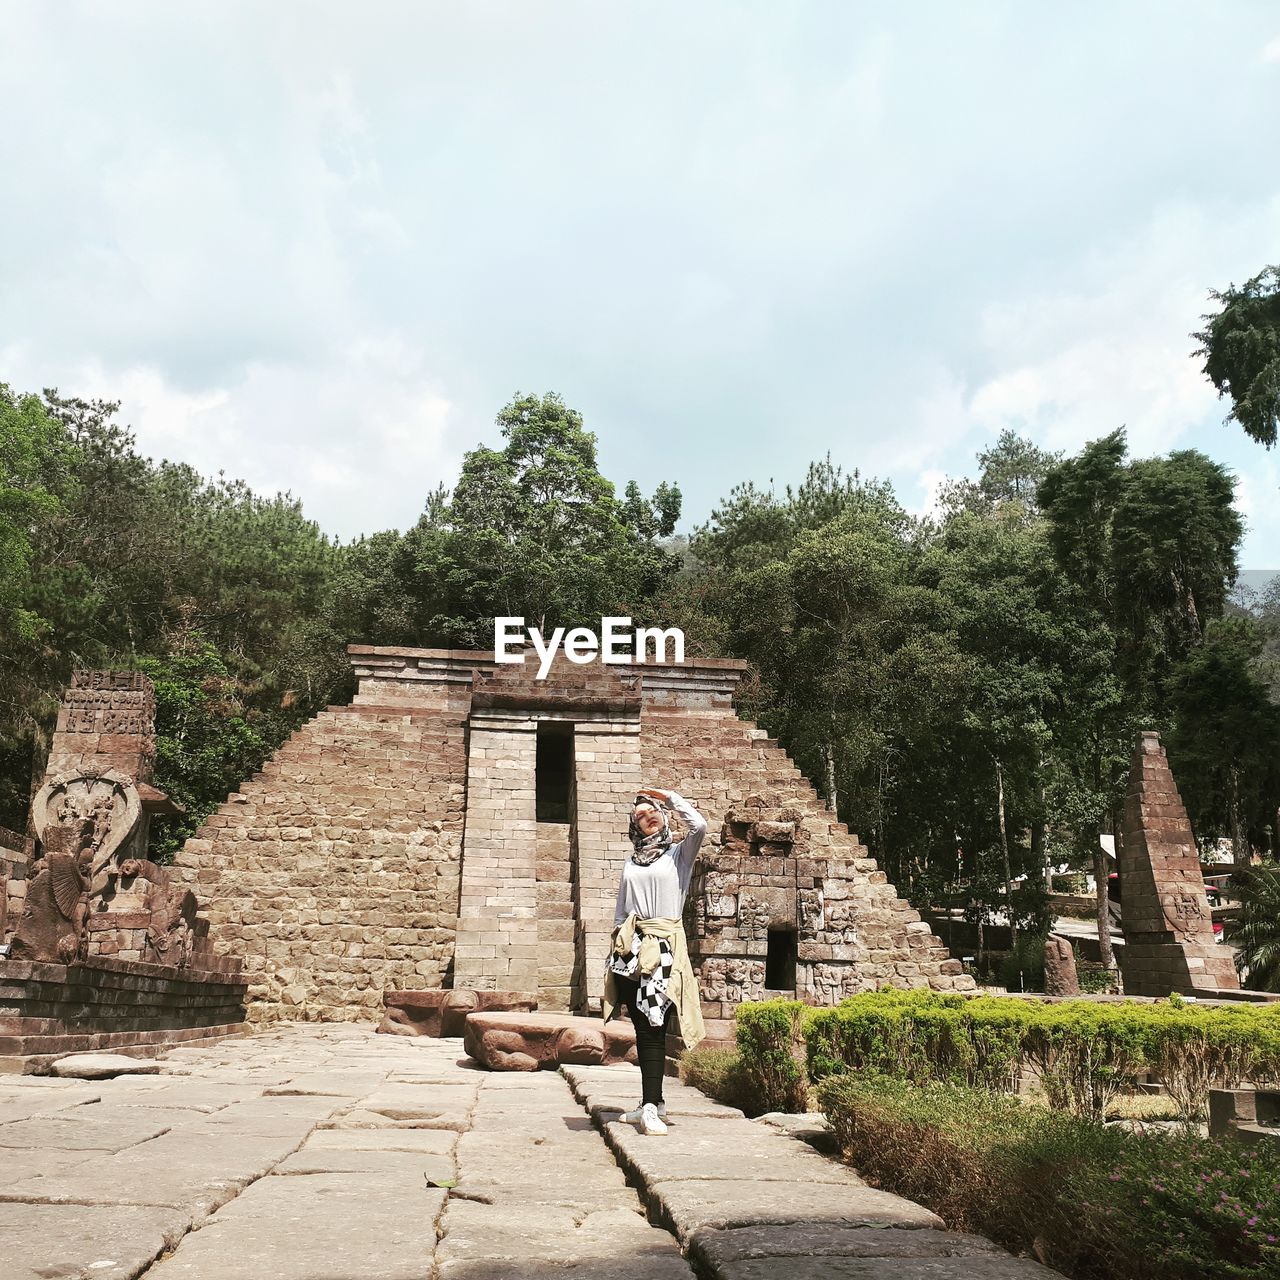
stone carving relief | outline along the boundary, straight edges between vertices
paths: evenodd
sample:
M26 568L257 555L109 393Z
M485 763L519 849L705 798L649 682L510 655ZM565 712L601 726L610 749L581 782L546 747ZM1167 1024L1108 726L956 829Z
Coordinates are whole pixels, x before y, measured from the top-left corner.
M86 771L58 775L47 781L35 798L32 808L32 822L47 849L50 843L50 835L57 827L74 827L82 823L90 824L91 879L96 882L114 855L133 832L141 816L141 799L130 775L112 770L99 774Z
M25 907L9 952L9 958L70 964L83 954L93 857L92 822L84 820L50 828L46 833L45 856L27 892Z
M825 906L822 891L818 889L800 890L798 897L798 933L800 939L812 941L816 939L825 926Z
M719 930L732 921L738 909L737 887L732 877L726 873L713 870L706 872L703 885L703 918L705 930Z
M837 1004L848 995L854 994L859 988L859 978L851 967L822 963L812 965L811 978L811 987L813 996L818 1004L828 1006Z
M765 967L762 962L735 958L710 958L703 963L699 977L700 993L704 1000L735 1004L747 1000L763 999L764 991Z
M1162 894L1160 901L1165 921L1173 932L1180 934L1200 932L1211 919L1203 889L1198 892L1193 887L1176 887L1173 891Z
M753 941L763 940L767 935L768 928L773 916L772 905L743 892L738 898L738 931L741 938Z
M157 963L169 964L181 968L189 965L195 942L195 926L198 904L194 893L190 889L158 894L146 932L148 945Z
M154 695L149 679L137 672L79 670L74 672L64 700L67 710L66 731L70 733L121 735L148 737L154 733Z
M851 903L844 901L831 903L826 912L826 936L833 942L842 942L848 944L856 943L858 939L855 910Z

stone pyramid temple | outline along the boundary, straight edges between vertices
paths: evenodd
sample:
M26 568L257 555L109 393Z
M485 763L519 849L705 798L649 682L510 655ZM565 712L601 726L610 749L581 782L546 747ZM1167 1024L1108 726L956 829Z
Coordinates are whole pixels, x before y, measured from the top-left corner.
M216 947L244 964L251 1021L368 1019L380 1013L386 992L449 988L526 994L543 1011L598 1009L620 869L630 849L626 834L629 803L641 785L674 789L696 805L709 821L687 907L687 930L707 1018L730 1017L736 1004L783 992L821 1005L882 985L968 991L974 985L845 826L832 820L813 788L774 740L735 713L731 699L746 664L724 659L635 666L574 665L560 656L544 681L533 665L499 665L485 652L352 646L358 692L350 705L329 708L298 730L257 775L224 803L180 852L172 874L206 903Z

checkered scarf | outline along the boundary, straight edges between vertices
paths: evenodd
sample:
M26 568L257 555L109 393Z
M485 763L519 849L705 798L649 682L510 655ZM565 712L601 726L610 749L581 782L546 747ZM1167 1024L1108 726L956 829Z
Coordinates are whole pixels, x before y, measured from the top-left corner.
M663 1026L672 998L667 994L673 969L673 950L667 939L658 937L660 960L650 975L642 974L639 967L639 954L643 936L638 928L634 931L630 954L625 956L617 955L613 957L611 966L615 974L637 980L637 1006L653 1027Z

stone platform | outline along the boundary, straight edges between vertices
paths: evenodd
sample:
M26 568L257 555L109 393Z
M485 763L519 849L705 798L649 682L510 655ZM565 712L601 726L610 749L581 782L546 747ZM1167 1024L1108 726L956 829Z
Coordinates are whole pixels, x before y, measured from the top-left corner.
M424 1280L745 1280L843 1278L847 1280L1048 1280L1055 1273L1008 1256L981 1239L944 1231L933 1215L905 1200L866 1187L851 1170L677 1082L666 1084L670 1133L645 1139L615 1117L639 1095L639 1072L630 1066L509 1074L478 1070L454 1040L377 1036L371 1026L305 1024L165 1055L155 1073L91 1081L28 1076L0 1077L0 1275L5 1280L93 1277L97 1280Z
M26 960L0 960L0 1073L42 1072L57 1055L105 1050L151 1053L182 1043L201 1042L244 1032L246 983L237 960L211 956L202 958L203 967L178 967L97 956L69 965Z
M467 1015L464 1032L465 1051L484 1066L496 1071L534 1071L568 1064L608 1066L636 1060L635 1033L628 1019L615 1019L606 1024L599 1018L547 1013L476 1013Z

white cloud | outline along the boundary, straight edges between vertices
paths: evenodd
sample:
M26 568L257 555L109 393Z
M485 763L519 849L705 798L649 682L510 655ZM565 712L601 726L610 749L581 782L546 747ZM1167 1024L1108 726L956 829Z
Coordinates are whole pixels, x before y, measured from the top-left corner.
M0 349L0 365L17 390L31 390L60 381L63 393L123 402L118 420L131 424L141 453L188 462L208 476L223 471L263 492L291 491L326 531L347 538L379 528L408 526L417 519L427 495L441 481L453 484L464 447L455 434L454 407L400 335L386 334L354 341L318 369L307 363L253 362L236 381L218 387L184 391L155 368L136 365L113 369L94 359L73 369L55 368L18 346Z
M1262 51L1261 60L1265 63L1280 63L1280 36L1266 43Z

